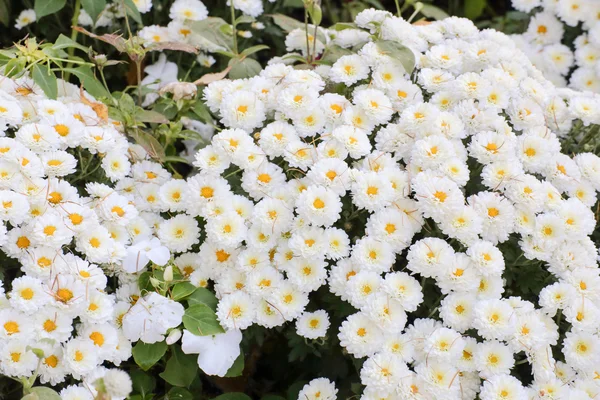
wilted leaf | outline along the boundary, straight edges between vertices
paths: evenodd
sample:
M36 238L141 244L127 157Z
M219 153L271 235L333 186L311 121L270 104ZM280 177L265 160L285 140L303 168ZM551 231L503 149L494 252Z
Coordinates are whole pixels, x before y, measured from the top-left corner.
M76 26L72 28L77 31L95 39L100 40L109 44L116 48L120 52L126 52L126 40L122 36L114 34L109 34L97 35L93 33L88 31L84 28Z
M213 82L218 81L225 78L232 68L231 65L224 70L220 72L216 73L211 73L203 75L202 77L195 81L193 83L197 85L207 85Z

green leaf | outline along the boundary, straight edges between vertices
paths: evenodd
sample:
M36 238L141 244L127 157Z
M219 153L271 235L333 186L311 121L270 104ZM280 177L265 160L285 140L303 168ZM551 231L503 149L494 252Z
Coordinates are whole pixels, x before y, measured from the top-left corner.
M152 392L156 386L155 378L150 375L145 373L138 369L134 369L130 372L130 376L132 380L132 385L135 393L141 394L143 399Z
M322 57L319 61L324 64L329 65L333 65L341 56L353 54L351 50L343 48L337 45L329 45L326 49Z
M187 390L183 388L179 387L174 387L170 389L165 398L165 400L191 400L193 399L193 395Z
M233 392L229 393L226 393L216 397L211 400L251 400L251 398L247 395L243 393L239 392Z
M256 45L251 47L250 47L242 51L241 54L243 56L248 56L257 52L264 50L271 48L270 47L266 45Z
M64 68L63 71L70 73L76 76L79 80L87 92L97 99L102 97L109 98L111 97L110 93L109 93L98 79L94 76L90 67L85 66L81 66L76 68Z
M432 18L436 20L442 20L449 17L449 15L444 11L438 7L434 6L434 5L422 3L422 8L420 12L425 16L429 18Z
M194 379L198 369L197 356L192 354L188 355L183 353L179 346L172 346L172 354L167 363L165 370L158 375L168 383L174 386L183 387L188 387Z
M273 14L271 16L275 24L277 25L285 31L289 33L295 29L304 29L305 27L304 23L295 19L282 14Z
M66 0L35 0L34 6L34 10L36 14L36 19L38 20L43 17L57 12L61 10L66 4Z
M243 352L240 352L240 354L236 359L233 364L230 368L225 375L225 377L237 377L242 375L245 361Z
M142 370L146 371L162 358L166 351L168 347L165 342L159 342L152 344L147 344L139 340L132 350L133 357L136 363Z
M415 65L415 56L413 52L407 47L401 44L394 41L388 40L379 40L375 42L380 52L389 56L399 61L403 66L405 70L410 75L414 69Z
M247 15L242 15L236 19L236 24L238 24L251 23L255 21L255 18L251 16Z
M220 18L214 17L209 17L203 20L191 22L189 25L195 35L199 36L199 43L207 42L216 48L220 48L222 50L232 50L233 46L233 40L231 35L223 32L222 27L230 25L227 22Z
M320 6L315 2L312 2L312 3L307 9L308 12L310 17L313 24L318 26L321 23L322 19L322 10Z
M139 107L137 107L135 111L135 117L137 121L148 123L169 123L168 119L162 114L156 111L149 110L145 110Z
M66 36L62 34L59 35L59 36L52 47L55 49L61 49L68 48L70 47L79 49L87 53L90 47L86 47L73 40Z
M203 336L216 334L224 332L217 319L215 312L208 306L204 304L195 304L186 309L183 318L183 322L185 329L196 335Z
M335 24L329 28L330 30L341 31L347 29L358 29L357 25L354 23L353 23L340 22Z
M201 120L206 123L208 122L212 122L212 117L207 107L204 102L200 101L196 101L194 105L192 110L200 119Z
M134 19L137 23L142 24L142 18L140 13L137 7L133 1L134 0L120 0L122 1L126 11L127 15Z
M157 139L149 133L142 130L143 129L136 128L129 131L130 136L135 140L137 144L141 145L148 153L151 157L159 161L163 160L165 156L165 151L163 147Z
M481 16L487 4L487 0L465 0L464 4L464 8L465 16L466 17L473 20Z
M104 9L106 5L106 0L81 0L81 4L83 8L90 16L94 24Z
M39 64L35 64L32 69L32 77L34 81L44 92L48 98L52 99L56 99L58 94L57 78L54 74L50 69L46 67L41 67Z
M11 0L0 0L0 23L7 27L10 25L11 21L11 15L10 17L11 9Z
M246 58L240 61L236 59L230 60L231 70L229 72L229 77L232 79L236 79L249 78L259 74L262 69L261 65L255 60L250 58Z
M175 285L172 290L171 297L173 301L179 301L184 299L192 294L196 289L194 285L188 282L183 282Z
M218 301L215 295L209 290L205 288L199 287L186 299L190 307L194 305L204 305L210 308L211 310L216 311L216 306L217 308Z
M37 386L30 389L28 394L21 399L24 400L60 400L61 398L57 392L48 387L41 386Z

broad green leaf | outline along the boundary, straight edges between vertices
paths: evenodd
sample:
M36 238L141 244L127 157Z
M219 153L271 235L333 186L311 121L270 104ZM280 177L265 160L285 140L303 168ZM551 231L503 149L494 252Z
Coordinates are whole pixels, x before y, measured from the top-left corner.
M255 76L260 73L262 69L261 65L255 60L250 58L246 58L240 61L236 59L230 60L231 69L229 72L229 77L232 79L236 79L249 78Z
M175 285L172 289L171 298L175 301L179 301L184 299L192 294L196 289L194 285L188 282L183 282Z
M358 29L357 25L354 23L353 23L340 22L335 24L329 28L330 30L341 31L347 29Z
M324 64L329 65L333 65L341 56L353 54L351 50L343 48L337 45L329 45L326 49L322 57L319 61Z
M197 115L203 122L210 122L212 121L212 117L206 105L201 101L196 101L194 105L192 110L196 116Z
M57 12L61 10L66 4L66 0L35 0L34 6L34 10L36 14L36 19L38 20L43 17Z
M432 18L438 20L442 20L449 17L449 15L444 11L438 7L435 6L431 4L428 4L422 3L422 8L420 12L425 16L429 18Z
M269 49L269 46L265 45L256 45L251 47L250 47L242 51L241 54L243 56L248 56L257 52L264 50Z
M30 389L28 394L21 399L24 400L60 400L61 398L57 392L48 387L41 386L37 386Z
M165 398L165 400L191 400L194 398L192 394L187 390L183 388L179 387L174 387L170 389Z
M274 14L269 16L271 16L275 24L276 24L285 31L289 33L295 29L304 29L305 27L304 22L299 21L295 19L282 14Z
M150 368L163 357L168 347L165 342L159 342L152 344L147 344L139 340L132 350L133 357L136 363L142 370L146 371Z
M159 376L171 385L179 387L188 387L194 379L198 369L197 356L193 354L188 355L183 353L179 346L175 345L171 346L172 352L165 369Z
M481 16L487 4L487 0L465 0L464 4L464 8L465 16L466 17L473 20Z
M226 393L216 397L211 400L251 400L251 398L247 395L243 393L239 392L233 392L229 393Z
M106 0L81 0L81 4L83 8L90 16L94 24L104 9L106 5Z
M140 13L137 7L133 1L134 0L116 0L118 1L122 1L125 8L127 15L134 19L137 23L142 24L142 18Z
M137 144L141 145L148 153L151 157L159 161L163 160L165 156L165 151L163 147L157 139L149 133L142 130L143 129L136 128L129 131L130 136L135 140Z
M389 56L399 61L403 66L405 70L410 75L414 69L415 65L415 56L413 52L407 47L401 44L394 41L388 40L379 40L375 42L380 52Z
M132 380L132 384L134 392L140 394L144 398L153 391L156 386L156 382L154 377L138 369L134 369L130 372L130 376Z
M224 332L217 319L215 312L208 306L204 304L195 304L186 309L183 318L183 322L185 329L198 336L203 336L216 334Z
M5 73L5 75L9 77L13 77L20 73L24 68L26 63L26 61L23 57L19 57L17 58L13 58L9 60L6 64L4 69Z
M38 64L35 64L32 69L32 77L34 81L44 92L48 98L52 99L56 99L58 94L57 78L51 70L45 66L43 67Z
M109 99L111 96L110 94L100 82L97 78L95 78L90 68L86 66L81 66L76 68L66 68L62 71L67 72L77 76L77 77L87 92L97 99L104 97Z
M62 49L71 47L79 49L87 53L89 49L88 47L82 45L66 36L62 34L59 35L59 36L52 47L55 49Z
M0 23L7 27L10 25L11 21L11 0L0 0Z
M233 364L230 368L225 375L225 377L237 377L242 375L244 369L244 365L245 361L244 354L243 352L240 352L240 354L236 359Z
M223 32L221 27L230 25L227 22L220 18L214 17L209 17L203 20L191 22L189 25L192 29L193 33L198 40L200 44L204 44L208 47L212 47L216 50L232 50L233 46L233 40L231 35Z
M150 110L145 110L138 107L135 112L135 117L137 121L149 123L169 123L168 119L162 114L156 111Z
M216 296L209 290L205 288L199 287L187 298L188 305L191 306L199 304L207 306L212 310L215 311L218 303Z

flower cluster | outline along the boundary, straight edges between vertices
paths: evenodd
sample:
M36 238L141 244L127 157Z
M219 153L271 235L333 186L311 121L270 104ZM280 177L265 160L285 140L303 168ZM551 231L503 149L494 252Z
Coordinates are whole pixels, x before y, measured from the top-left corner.
M545 77L558 86L565 86L567 77L569 77L569 85L575 90L600 92L600 3L593 0L512 0L513 6L517 9L524 12L538 11L531 18L526 32L521 35L514 35L513 38L521 50L527 54L533 64L544 73ZM583 32L573 42L574 50L562 43L566 30L581 25Z
M282 331L285 325L309 344L339 343L356 361L365 399L591 399L599 396L600 358L600 274L597 249L592 239L600 180L600 157L588 151L568 155L564 144L592 135L600 122L600 95L556 87L571 66L569 50L560 45L562 23L548 13L552 9L567 23L593 22L574 7L593 7L583 0L545 1L547 11L533 18L528 38L548 52L550 73L543 74L506 34L479 29L461 17L414 25L388 12L371 9L360 12L353 23L327 29L311 26L291 30L285 41L289 54L272 59L261 73L246 79L217 79L203 89L202 100L218 122L213 126L183 116L180 124L197 131L208 144L196 151L197 142L183 143L195 169L183 177L154 160L143 147L128 140L127 133L144 132L140 125L111 119L107 107L76 86L59 79L57 99L50 99L26 72L16 77L0 76L0 248L13 266L0 284L0 372L17 380L63 386L62 399L126 398L133 388L129 375L108 365L120 366L139 348L175 346L171 353L195 354L204 374L226 376L239 356L244 331L252 326ZM171 5L169 26L147 26L138 33L148 43L179 42L216 50L189 26L209 17L201 0L177 0ZM146 67L146 107L168 91L180 110L195 100L196 85L177 82L177 66L161 54L156 64ZM536 265L548 276L534 296L523 299L506 282L525 266ZM300 388L300 400L334 400L339 392L332 381L318 377ZM253 17L263 13L262 0L232 0L232 6ZM353 311L341 315L318 300L323 293ZM591 37L578 40L582 54L575 59L589 60L595 43ZM570 85L589 90L595 86L576 79L586 65L579 63ZM529 12L540 1L515 1ZM134 1L142 13L150 10L151 1ZM132 106L138 112L155 117L158 112ZM127 94L110 98L119 105Z
M600 184L600 158L587 152L571 157L562 153L560 140L579 119L583 125L600 122L599 97L554 88L504 34L489 30L479 32L469 20L454 18L415 27L385 11L367 10L356 16L356 27L335 33L334 41L360 50L339 58L333 65L308 72L274 62L253 79L213 82L204 92L206 103L225 126L195 158L200 173L188 181L200 214L206 221L207 240L199 252L205 266L193 273L194 280L213 280L219 298L218 317L226 329L244 329L253 323L269 327L297 318L297 333L311 339L325 334L328 319L323 311L305 312L308 295L328 281L330 290L358 310L340 325L338 338L347 352L358 358L367 357L360 374L365 388L364 398L424 398L469 399L522 399L529 393L595 397L600 389L593 381L600 342L594 328L597 320L597 249L589 237L595 226L593 207ZM544 288L537 305L517 297L504 297L503 272L520 264L507 266L499 244L510 243L528 259L543 261L557 282ZM442 294L438 319L407 320L423 301L422 282L434 282ZM368 214L364 237L348 237L345 210ZM534 382L527 387L510 374L517 354L532 366ZM239 195L220 175L233 164L241 173L241 186L252 201ZM416 58L417 70L410 76L390 48L407 47ZM572 327L562 344L553 317L559 308ZM317 399L315 383L302 390L307 398ZM563 352L566 363L553 360L553 346ZM344 85L337 93L324 91L329 82ZM401 272L395 261L405 253L407 263ZM435 225L424 230L426 220Z
M0 140L0 216L2 220L0 242L3 253L18 261L22 274L3 289L0 304L0 369L3 374L14 377L29 377L36 369L42 383L59 384L69 375L83 380L89 395L93 399L93 383L107 371L97 367L106 361L117 365L131 357L131 342L140 338L149 343L162 340L168 329L180 325L184 306L154 292L142 298L135 273L151 260L158 265L165 265L170 259L170 250L182 252L198 241L198 225L191 217L178 216L165 221L158 213L183 200L176 181L171 181L169 173L158 164L148 161L146 152L139 146L129 143L123 134L119 122L108 119L102 105L74 85L60 81L58 100L49 100L34 82L26 76L14 80L3 76L0 80L0 126L3 136ZM76 186L73 174L85 179L88 166L80 163L82 154L90 155L109 182L114 182L114 187L87 180ZM107 287L107 275L120 275L118 287ZM169 247L161 246L157 236Z

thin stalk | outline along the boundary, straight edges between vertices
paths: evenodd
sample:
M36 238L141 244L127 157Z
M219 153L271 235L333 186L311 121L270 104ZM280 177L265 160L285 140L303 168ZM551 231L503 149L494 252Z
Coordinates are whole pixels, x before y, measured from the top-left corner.
M230 0L231 19L232 23L233 37L233 49L235 54L237 55L238 53L237 32L236 25L235 10L234 5L232 0Z
M309 64L313 63L311 62L310 53L309 37L308 26L308 12L305 7L305 27L306 41L307 63Z
M399 4L399 0L395 0L395 3L397 11L397 16L400 17L401 17L401 9Z
M74 7L74 13L71 22L71 40L76 41L78 33L78 31L72 28L77 25L81 9L81 5L80 0L76 0ZM73 57L75 49L74 47L68 47L68 58L70 61ZM70 74L68 72L65 76L65 80L68 80ZM71 67L71 61L66 65L67 69Z
M138 101L138 106L141 106L142 102L142 98L141 73L141 60L137 60L135 61L136 67L137 81Z
M407 21L407 22L411 23L411 22L421 10L423 6L422 5L421 3L417 3L415 6L415 9L412 15L411 15Z

